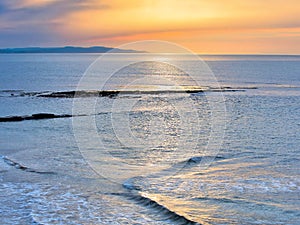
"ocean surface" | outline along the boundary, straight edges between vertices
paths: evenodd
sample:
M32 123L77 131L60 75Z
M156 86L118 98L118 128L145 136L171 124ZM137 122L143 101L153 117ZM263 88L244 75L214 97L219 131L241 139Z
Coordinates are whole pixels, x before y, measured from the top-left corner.
M99 54L0 54L0 224L206 224L272 224L297 225L300 219L300 56L210 55L200 55L199 59L181 54L112 54L108 57L98 59ZM40 119L41 113L53 118Z

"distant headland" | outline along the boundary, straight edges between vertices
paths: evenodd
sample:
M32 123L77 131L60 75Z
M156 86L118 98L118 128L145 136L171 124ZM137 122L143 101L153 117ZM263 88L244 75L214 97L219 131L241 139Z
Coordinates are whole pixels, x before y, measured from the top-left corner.
M35 47L15 48L8 48L0 49L0 54L17 53L104 53L109 51L113 51L113 53L145 53L145 51L139 51L128 49L123 49L107 47L102 46L82 47L68 46L64 46L66 47Z

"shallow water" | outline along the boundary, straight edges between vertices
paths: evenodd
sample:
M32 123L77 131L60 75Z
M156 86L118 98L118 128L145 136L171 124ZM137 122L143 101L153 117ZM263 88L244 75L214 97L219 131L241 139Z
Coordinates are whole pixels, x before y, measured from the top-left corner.
M300 110L300 56L206 56L202 57L212 70L220 86L235 88L235 92L168 93L140 94L122 94L113 97L85 98L45 98L18 94L35 92L76 90L81 77L88 67L98 56L94 54L71 55L67 54L0 55L0 117L32 115L36 113L73 114L86 116L0 123L0 190L0 217L4 224L187 224L188 220L204 224L297 224L300 219L299 197L300 189L299 167L300 153L299 146ZM122 88L148 88L170 88L169 80L189 88L200 82L201 86L212 86L208 71L193 71L201 73L198 81L192 80L183 72L182 68L197 69L196 62L187 55L156 55L166 59L169 64L152 61L142 62L119 70L105 85L106 90ZM118 54L104 62L106 67L100 69L106 71L122 61L143 60L146 56L142 54ZM94 91L102 82L96 69L90 71L91 76L81 89ZM74 110L74 100L80 103L79 111ZM172 66L172 62L182 66L180 70ZM226 107L213 108L218 102ZM219 137L215 135L221 135L222 143L218 146ZM214 131L213 123L219 128ZM175 215L185 216L186 220Z

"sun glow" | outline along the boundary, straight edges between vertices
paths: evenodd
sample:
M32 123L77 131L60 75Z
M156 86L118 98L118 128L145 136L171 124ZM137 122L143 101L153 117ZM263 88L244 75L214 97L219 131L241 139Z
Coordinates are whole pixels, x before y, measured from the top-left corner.
M76 45L100 45L117 46L128 42L153 39L175 42L191 49L196 52L207 53L300 53L300 13L300 3L296 0L278 0L268 1L254 0L250 1L238 0L221 1L217 0L194 0L184 1L166 0L162 1L156 0L133 0L129 1L117 0L103 0L69 1L47 0L40 1L36 0L18 0L18 5L12 1L4 0L8 9L19 9L2 13L0 25L9 35L13 27L23 26L18 31L23 33L24 41L32 40L30 30L37 30L37 35L41 36L41 41L47 37L52 40L61 40L61 44ZM13 41L8 37L6 40Z

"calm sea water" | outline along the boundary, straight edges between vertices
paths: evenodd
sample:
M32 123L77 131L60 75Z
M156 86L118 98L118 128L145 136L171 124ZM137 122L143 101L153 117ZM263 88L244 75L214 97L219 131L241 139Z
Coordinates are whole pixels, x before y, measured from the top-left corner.
M197 66L199 62L186 55L167 54L155 55L151 61L147 60L149 56L144 54L116 54L102 61L101 68L95 65L86 70L100 55L92 54L13 54L0 56L0 117L23 116L41 113L68 114L74 117L0 123L0 219L3 224L187 224L190 220L202 224L298 224L300 220L300 179L299 175L300 157L300 56L201 56L210 70L203 66L203 71ZM50 93L59 91L86 90L97 90L98 87L107 90L151 90L156 92L150 93L127 92L116 96L77 98L57 98L37 97L38 93ZM215 88L224 87L237 91L191 93L165 93L160 91L174 88L174 84L189 90L198 85ZM117 70L109 80L102 80L103 73L109 72L117 65L127 64L135 61L140 61ZM196 80L185 74L184 67L198 76ZM216 80L210 78L214 73Z

